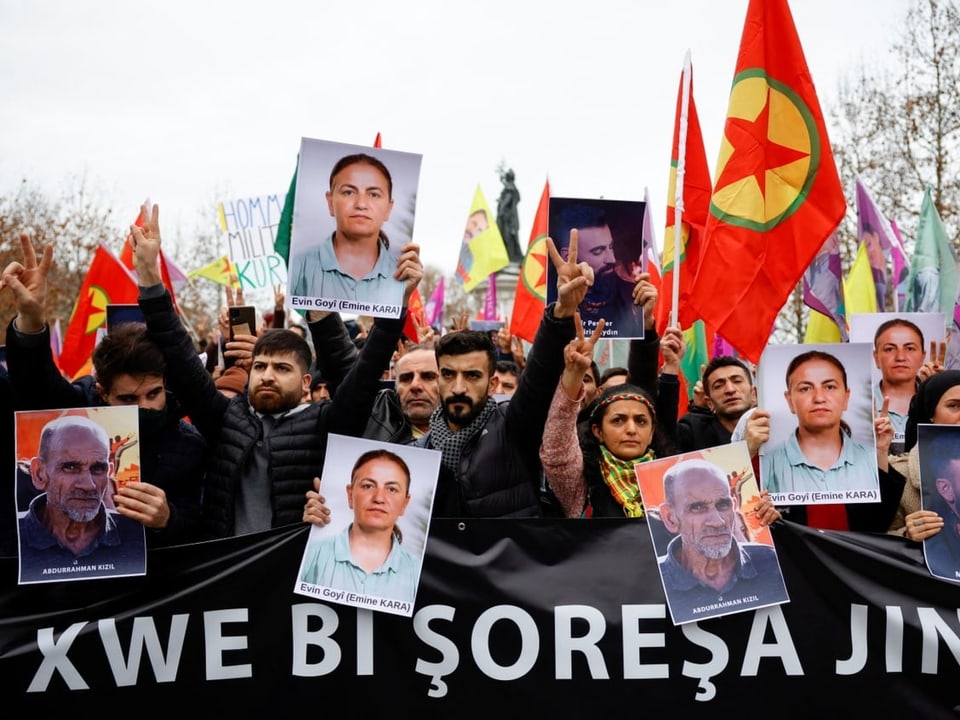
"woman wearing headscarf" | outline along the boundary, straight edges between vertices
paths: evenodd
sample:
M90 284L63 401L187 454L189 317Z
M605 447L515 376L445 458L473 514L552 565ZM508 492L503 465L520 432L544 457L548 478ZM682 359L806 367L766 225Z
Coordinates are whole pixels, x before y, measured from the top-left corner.
M943 519L934 511L921 509L920 471L919 452L917 442L919 424L960 424L960 370L945 370L924 380L919 386L910 404L905 431L905 454L890 458L890 467L904 476L906 480L899 505L888 532L919 542L935 535L944 527Z

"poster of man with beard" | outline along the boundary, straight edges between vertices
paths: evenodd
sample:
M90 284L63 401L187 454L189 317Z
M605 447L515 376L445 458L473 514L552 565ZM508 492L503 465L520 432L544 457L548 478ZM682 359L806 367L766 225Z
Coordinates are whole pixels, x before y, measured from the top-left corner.
M760 502L760 494L745 441L639 464L636 469L668 607L675 625L788 602L789 598L769 528L759 522L757 507Z
M20 567L19 582L23 584L146 574L145 530L143 525L115 510L113 495L117 484L139 480L138 418L136 405L83 409L16 412L18 529Z
M642 236L645 202L629 201L551 198L549 208L549 234L562 257L566 260L571 230L578 232L578 261L587 263L592 270L593 281L579 309L585 332L589 335L602 317L606 321L601 337L623 339L644 338L642 305L634 304L633 293L641 271L643 245ZM548 264L547 304L557 300L556 273Z

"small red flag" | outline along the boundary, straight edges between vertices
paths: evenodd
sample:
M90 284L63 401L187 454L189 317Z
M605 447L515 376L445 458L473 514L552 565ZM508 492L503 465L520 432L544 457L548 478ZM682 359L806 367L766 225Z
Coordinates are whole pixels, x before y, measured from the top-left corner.
M532 343L534 339L544 311L546 296L547 270L546 265L548 261L546 247L549 225L549 206L550 192L549 181L546 180L537 209L526 254L521 266L515 292L510 322L510 333Z
M424 308L420 294L418 289L414 289L408 304L408 311L403 330L403 334L413 342L415 343L419 342L419 336L415 320L421 324L425 324L424 315Z
M403 335L415 343L419 342L419 336L415 322L417 319L422 325L424 316L424 309L421 296L418 289L414 289L408 304L408 311L403 330ZM381 133L378 131L373 144L373 148L382 148L382 142Z

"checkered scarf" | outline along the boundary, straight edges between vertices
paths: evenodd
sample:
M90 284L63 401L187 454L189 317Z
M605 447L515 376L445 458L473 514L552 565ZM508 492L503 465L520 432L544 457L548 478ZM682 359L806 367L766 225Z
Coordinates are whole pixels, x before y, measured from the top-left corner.
M447 423L442 404L435 409L429 421L430 431L430 441L433 448L442 451L441 464L452 472L456 473L459 467L461 454L464 446L486 423L497 406L497 401L489 396L480 414L467 426L462 428L455 432L451 432Z
M644 510L635 469L635 464L655 459L655 453L649 447L645 454L633 460L623 460L613 455L605 446L600 444L600 470L611 494L623 508L626 517L640 518L644 516Z

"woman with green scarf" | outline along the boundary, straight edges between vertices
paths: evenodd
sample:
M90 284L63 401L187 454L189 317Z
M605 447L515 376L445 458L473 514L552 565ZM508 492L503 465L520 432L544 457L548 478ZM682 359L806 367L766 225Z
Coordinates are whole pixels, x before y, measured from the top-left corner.
M644 511L634 469L635 464L670 454L668 441L658 429L655 399L644 389L628 383L607 388L596 399L590 417L590 432L580 439L577 432L577 415L584 392L583 377L590 368L594 346L602 328L601 322L591 337L585 340L579 323L577 337L567 345L564 352L565 368L552 403L545 428L540 456L546 480L561 504L567 517L643 517ZM663 373L677 373L683 349L679 333L666 333L661 345L664 361Z

